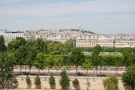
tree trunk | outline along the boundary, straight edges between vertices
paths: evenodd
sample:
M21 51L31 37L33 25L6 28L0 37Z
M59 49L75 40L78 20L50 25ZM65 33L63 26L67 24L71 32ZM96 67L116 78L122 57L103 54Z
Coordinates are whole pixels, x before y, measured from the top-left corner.
M57 69L57 77L58 75L58 67Z
M26 71L26 64L25 66L25 73Z
M131 85L131 90L134 90L134 84Z
M95 66L94 68L94 77L95 75Z
M49 66L48 68L48 77L49 75Z
M78 66L76 66L76 75L77 77L78 67Z
M29 75L31 75L31 67L29 67Z
M102 72L101 73L102 70L102 65L100 68L100 75Z
M88 75L88 68L87 70L87 77Z
M96 65L96 76L97 74L97 69L98 67Z
M40 75L40 69L38 69L39 74L37 75Z
M22 65L20 65L20 74L21 76L22 69Z

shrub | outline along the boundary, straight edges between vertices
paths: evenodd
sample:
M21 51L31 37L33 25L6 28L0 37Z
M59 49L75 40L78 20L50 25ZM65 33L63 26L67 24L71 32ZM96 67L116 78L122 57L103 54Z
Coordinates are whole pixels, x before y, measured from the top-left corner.
M134 90L135 88L135 65L128 67L127 71L124 73L123 72L122 79L126 84L131 86L131 90Z
M16 78L13 80L13 87L16 88L17 88L19 84Z
M35 78L35 82L33 83L37 86L35 87L39 89L41 88L41 82L38 74Z
M71 82L75 85L79 85L79 81L77 79L73 79L75 80Z
M103 84L105 88L105 90L118 90L118 80L115 76L111 75L113 76L109 76L107 79L103 80Z
M72 80L73 86L76 90L80 90L80 88L79 81L76 79L75 78L73 82Z
M89 79L87 78L86 84L87 86L87 90L89 90L89 88L91 85Z
M55 79L53 75L53 73L51 73L50 76L49 81L50 87L51 89L55 89Z
M29 76L27 74L26 81L28 88L31 88L31 81Z
M68 77L66 74L66 71L64 69L61 73L61 75L60 86L63 88L61 89L65 89L68 88L70 79Z

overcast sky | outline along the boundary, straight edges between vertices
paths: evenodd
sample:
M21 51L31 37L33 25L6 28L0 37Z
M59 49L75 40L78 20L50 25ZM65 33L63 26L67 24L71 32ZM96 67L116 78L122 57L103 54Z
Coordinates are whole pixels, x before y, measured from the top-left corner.
M80 24L83 29L90 30L97 33L122 33L135 34L135 0L0 0L0 29L4 29L6 28L9 30L34 30L42 28L45 29L56 29L71 28L75 28L76 24Z

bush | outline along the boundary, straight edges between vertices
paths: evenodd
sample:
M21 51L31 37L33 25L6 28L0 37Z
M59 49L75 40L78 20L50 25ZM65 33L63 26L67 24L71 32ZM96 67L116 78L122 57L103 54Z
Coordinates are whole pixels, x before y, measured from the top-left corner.
M35 82L33 83L37 86L35 87L39 89L41 88L41 82L38 74L35 78Z
M91 85L89 79L87 78L86 84L87 86L87 90L89 90L89 88Z
M126 84L131 86L131 90L135 90L135 65L131 65L133 66L128 67L127 71L124 73L123 72L122 78L123 82L127 83Z
M66 71L64 69L61 73L61 76L60 85L62 88L63 89L67 89L69 85L69 82L70 80L66 74Z
M79 85L79 81L77 79L73 79L75 80L71 82L75 85Z
M18 88L19 83L18 82L16 78L13 80L13 86L14 88Z
M109 76L107 79L103 80L103 84L105 88L105 90L118 90L118 79L114 76Z
M76 90L80 90L80 88L79 81L76 79L75 78L73 82L72 80L73 86Z
M31 81L29 76L27 74L26 81L28 88L31 88Z
M53 75L53 73L51 73L50 76L49 81L50 87L51 89L55 89L55 79Z

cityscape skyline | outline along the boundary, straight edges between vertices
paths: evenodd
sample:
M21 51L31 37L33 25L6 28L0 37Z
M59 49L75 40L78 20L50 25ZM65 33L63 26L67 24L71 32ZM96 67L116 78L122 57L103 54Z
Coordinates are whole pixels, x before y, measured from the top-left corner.
M7 28L7 30L34 30L43 28L44 29L55 29L74 28L76 24L80 24L84 30L89 30L96 33L103 33L108 34L115 33L119 33L134 34L135 32L134 30L135 26L135 1L133 0L105 0L56 0L37 0L1 0L0 3L0 29L4 29Z

